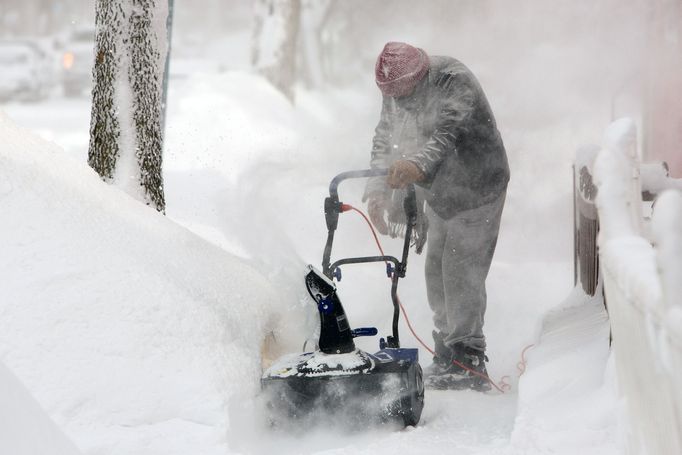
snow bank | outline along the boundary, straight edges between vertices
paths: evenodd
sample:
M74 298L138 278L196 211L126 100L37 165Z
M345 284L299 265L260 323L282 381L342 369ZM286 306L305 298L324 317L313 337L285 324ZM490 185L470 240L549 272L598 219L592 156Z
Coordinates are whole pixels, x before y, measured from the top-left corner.
M590 297L577 287L566 301L546 314L542 322L538 341L527 357L527 370L519 382L518 410L511 441L511 448L522 453L587 454L602 455L619 453L616 434L617 429L613 414L617 408L612 365L606 366L609 355L609 320L599 291L596 297Z
M231 424L229 405L234 396L253 396L258 388L260 346L278 299L270 284L255 269L104 183L85 164L68 159L57 148L12 125L6 117L0 115L0 210L4 216L0 228L0 341L0 359L9 366L54 419L79 446L89 453L126 454L143 452L150 454L224 453L227 430Z
M2 406L0 410L0 453L15 455L34 455L38 454L65 455L76 455L80 453L70 440L66 437L14 375L0 361L0 402Z

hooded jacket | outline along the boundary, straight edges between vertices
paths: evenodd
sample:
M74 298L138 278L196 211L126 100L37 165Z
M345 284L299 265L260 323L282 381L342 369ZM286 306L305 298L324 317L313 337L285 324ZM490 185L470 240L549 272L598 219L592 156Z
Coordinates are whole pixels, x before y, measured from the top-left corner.
M424 191L424 197L435 213L444 219L448 219L460 212L478 207L493 201L505 192L509 178L509 169L505 149L489 104L479 83L469 69L456 59L448 57L429 56L429 69L410 95L399 98L384 96L380 120L375 132L370 164L372 168L387 168L397 160L406 159L416 164L427 178L418 184ZM366 196L374 192L389 193L385 178L374 178L369 181L365 192Z

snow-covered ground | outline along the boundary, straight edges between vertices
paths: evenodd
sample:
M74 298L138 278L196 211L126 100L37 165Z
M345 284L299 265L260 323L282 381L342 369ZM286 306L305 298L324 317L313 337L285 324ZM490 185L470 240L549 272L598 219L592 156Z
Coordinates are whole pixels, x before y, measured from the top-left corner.
M49 450L52 455L76 455L80 453L72 443L55 424L21 383L4 365L0 362L0 402L4 408L0 415L0 448L2 452L14 455L34 455Z
M367 147L377 109L372 92L342 91L300 92L298 106L293 108L261 78L240 72L191 76L172 92L165 170L168 217L163 217L100 182L85 163L87 140L87 103L53 99L46 105L6 105L9 115L67 149L43 142L2 118L2 211L7 215L0 231L3 246L0 356L84 453L387 453L408 447L411 453L538 453L560 449L568 439L573 449L592 447L595 438L583 436L583 427L599 432L601 446L614 448L610 420L588 424L571 411L562 386L553 392L559 406L523 405L543 396L533 385L524 388L516 427L518 399L516 369L523 347L537 342L543 314L570 294L572 272L568 255L523 250L525 223L538 222L516 217L512 208L505 212L499 249L490 274L487 322L491 374L495 379L509 374L512 391L504 395L429 391L420 426L402 431L379 429L350 435L330 434L318 429L303 437L270 432L261 425L257 396L261 341L273 329L278 352L297 351L314 329L315 309L305 298L301 276L305 263L319 264L326 232L321 207L329 179L340 171L367 166ZM388 283L378 266L347 267L339 289L353 326L377 325L381 333L388 333L391 313ZM430 339L431 319L424 299L423 258L413 255L399 293L415 326L424 339ZM371 254L375 251L365 222L349 213L342 218L334 255ZM577 379L570 396L600 393L605 361L604 353L583 359L593 380L586 382L559 361L542 381L556 382L568 375ZM361 182L342 184L341 199L360 207ZM569 220L546 220L546 244ZM578 337L563 340L571 351L590 347L591 340ZM537 424L565 411L568 415L550 431ZM543 368L548 360L529 351L529 371ZM511 189L508 207L522 206L524 195ZM49 129L50 112L60 112L61 125ZM403 345L417 345L402 325ZM612 409L607 398L593 416ZM363 349L375 349L376 339L359 343ZM398 241L385 241L386 248L398 248ZM422 351L422 364L429 364L428 354Z
M492 378L507 376L512 388L506 395L428 391L420 426L399 431L386 428L344 435L316 429L301 437L273 432L262 426L257 396L263 339L274 333L269 355L298 350L315 329L316 313L303 288L302 273L305 263L320 264L326 234L322 206L330 178L342 171L366 167L380 102L370 74L350 88L298 89L295 108L261 78L248 72L244 47L233 45L235 64L226 69L204 60L185 61L170 86L164 164L167 214L165 218L99 181L86 164L90 109L88 100L54 97L40 104L0 104L0 176L0 358L76 446L85 454L366 453L455 453L470 454L619 453L612 367L608 363L608 327L599 303L572 292L571 163L576 146L598 140L608 120L609 94L584 109L590 94L568 89L571 76L561 76L551 84L542 79L563 54L551 46L539 46L524 57L533 65L517 66L501 78L494 65L474 60L475 46L463 49L465 63L471 63L489 94L509 153L512 176L496 254L489 277L486 329ZM388 284L381 266L346 266L339 291L353 326L375 325L383 335L389 331L391 312ZM421 338L430 340L431 320L425 297L422 257L413 255L398 292ZM342 216L333 255L374 254L376 247L363 220L351 212ZM341 199L361 208L362 181L342 184ZM517 365L529 344L527 372L519 385ZM404 346L417 346L404 324L400 326ZM365 350L376 349L376 339L363 339L357 343ZM398 249L399 241L383 240L386 250ZM0 405L0 419L16 412ZM423 366L431 362L425 350L421 352Z

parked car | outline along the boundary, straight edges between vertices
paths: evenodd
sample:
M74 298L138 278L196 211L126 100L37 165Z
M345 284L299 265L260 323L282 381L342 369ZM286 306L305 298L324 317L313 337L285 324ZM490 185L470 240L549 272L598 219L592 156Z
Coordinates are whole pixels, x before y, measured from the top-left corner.
M94 63L94 43L95 31L93 27L82 27L72 31L68 36L62 46L63 50L62 57L62 85L64 94L71 97L83 95L91 89L92 83L92 70Z
M24 38L24 40L0 40L0 101L15 100L37 100L45 98L54 84L54 72L50 58L44 49L36 42Z

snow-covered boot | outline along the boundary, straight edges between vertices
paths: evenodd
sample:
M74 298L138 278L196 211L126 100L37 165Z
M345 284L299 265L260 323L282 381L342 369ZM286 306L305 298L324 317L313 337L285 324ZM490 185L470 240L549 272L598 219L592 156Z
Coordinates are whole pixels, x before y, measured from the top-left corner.
M434 348L435 354L433 358L432 364L425 368L423 372L425 383L429 383L429 378L442 375L451 367L452 351L443 343L446 335L441 332L432 331L432 335L434 340Z
M452 346L451 350L451 356L444 362L448 365L446 369L439 374L435 374L425 379L425 384L428 388L444 390L458 390L471 389L484 392L491 390L491 386L488 377L485 363L488 359L484 352L458 343Z

